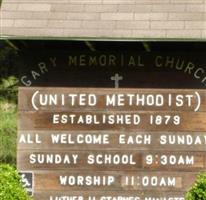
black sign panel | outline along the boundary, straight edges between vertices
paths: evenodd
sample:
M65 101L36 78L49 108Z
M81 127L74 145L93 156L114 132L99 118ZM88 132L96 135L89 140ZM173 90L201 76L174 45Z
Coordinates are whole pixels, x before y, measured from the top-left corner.
M206 88L206 63L203 53L171 53L135 52L136 51L128 52L100 52L80 51L76 52L70 51L64 52L54 52L25 54L23 60L23 65L20 69L20 83L24 86L58 86L81 87L108 87L110 88L119 87L136 88L134 87L149 88Z
M23 186L26 190L30 196L33 196L33 186L34 188L33 183L33 172L27 172L22 171L20 172L19 173L20 177L21 175L21 181Z

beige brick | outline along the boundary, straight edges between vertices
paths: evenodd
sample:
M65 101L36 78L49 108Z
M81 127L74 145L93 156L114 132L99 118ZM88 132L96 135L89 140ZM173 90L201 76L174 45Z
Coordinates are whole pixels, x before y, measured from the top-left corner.
M49 19L50 13L51 12L31 12L32 16L31 19L38 20L44 20Z
M206 12L206 3L202 4L198 4L194 5L195 4L190 4L186 6L186 11L189 12L196 12L197 13L202 12Z
M134 18L136 20L150 20L150 13L135 13Z
M132 31L128 30L113 30L109 32L104 29L78 29L74 30L65 29L64 31L64 35L65 37L86 38L99 38L103 39L115 37L116 38L121 38L132 37Z
M149 30L136 30L132 31L132 37L135 38L142 38L140 39L149 38L165 38L166 36L166 31L164 30L151 30L153 31Z
M184 22L182 21L154 21L152 22L151 23L151 29L161 29L165 30L166 29L181 29L181 31L184 27Z
M32 12L23 12L9 11L2 11L1 14L2 18L7 19L20 19L31 18L32 16Z
M150 20L163 20L161 21L166 20L164 21L168 20L168 13L151 13L150 16Z
M177 3L182 4L200 4L204 3L205 0L171 0L171 3L179 4Z
M81 21L73 21L69 20L71 21L63 20L50 20L48 23L48 27L51 28L80 28L81 26Z
M44 36L47 40L49 36L50 37L61 37L59 36L63 35L63 30L58 29L54 29L38 28L39 29L35 28L17 28L13 27L15 28L5 30L4 33L4 35L15 36L15 37L17 36L29 38L27 37L34 37L34 35L36 36L37 31L38 33L38 37L41 37L43 40Z
M67 19L70 20L98 20L100 17L99 13L68 13L67 15Z
M49 4L38 3L38 4L33 3L29 4L28 3L26 4L19 4L18 9L20 11L39 11L37 12L44 11L50 11L51 7L51 5Z
M204 19L204 14L202 13L169 13L169 18L167 19L172 20L199 20L197 21L202 20Z
M84 5L77 5L71 4L73 5L65 4L51 4L51 11L58 12L83 12L84 10Z
M55 37L53 38L57 37L61 37L59 36L63 35L63 30L59 29L47 28L39 28L38 30L39 36L40 37L48 39L48 37L52 37L50 38ZM34 35L37 30L37 29L31 28L25 29L25 31L29 33L27 34L30 36Z
M125 4L123 5L133 4L134 5L135 4L135 0L102 0L102 3L105 4Z
M100 29L75 29L77 30L73 29L72 30L68 29L64 29L64 36L68 37L77 38L92 38L99 37L106 38L108 35L108 31L107 31Z
M83 21L82 23L82 27L86 29L103 29L110 30L115 28L116 22L114 21Z
M58 29L52 28L42 28L38 29L40 37L46 37L44 38L48 39L48 37L54 38L63 36L63 29L59 29L58 27ZM29 29L29 32L31 36L35 33L35 29Z
M36 27L34 28L42 27L42 28L47 26L47 21L45 20L31 20L27 19L29 20L15 20L14 25L14 27L23 27L21 28L27 27L32 28Z
M132 31L130 30L113 30L112 33L112 37L115 37L120 39L124 38L128 38L128 39L132 37ZM111 37L110 35L109 37Z
M170 38L174 39L193 38L197 39L206 38L206 0L57 0L4 0L1 12L4 22L4 34L25 36L52 37L74 37L85 38L89 37L94 38L119 38L123 39L128 38L140 38L144 39L159 38L165 39Z
M135 3L138 4L144 4L142 5L147 4L162 4L162 5L170 3L170 0L136 0Z
M42 38L42 40L45 36L45 39L48 39L48 37L61 37L59 36L63 35L63 30L55 29L50 29L40 28L37 30L36 28L6 28L2 31L3 33L3 35L13 37L23 37L27 38L30 37L34 37L34 36L38 30L38 35L38 36Z
M147 5L118 5L118 12L141 12L139 13L146 12L151 12L152 6L153 5L149 5L145 4Z
M35 0L6 0L7 2L12 3L17 3L15 2L22 3L36 3L37 1ZM38 2L43 3L52 3L57 1L54 0L37 0L39 1ZM62 2L67 3L65 2L69 3L69 1L67 0L59 0L59 2L64 3Z
M43 20L48 19L52 20L50 19L59 20L66 20L67 18L67 13L65 12L31 12L32 16L32 19L41 19Z
M8 3L2 3L1 10L4 11L13 11L17 10L18 6L18 4Z
M64 37L79 38L92 37L96 37L98 34L99 33L98 30L94 29L96 30L81 29L64 29L63 31L63 35Z
M40 19L45 20L50 19L50 15L54 14L53 13L47 12L32 12L32 19L35 20L42 20ZM56 19L58 19L57 17Z
M133 20L133 13L102 13L101 15L101 19L104 20Z
M114 4L116 5L108 5L96 4L94 5L85 5L85 11L89 13L90 12L102 12L100 13L105 12L115 12L113 13L117 12L118 5Z
M67 12L50 12L48 18L48 19L61 20L67 20Z
M206 30L202 31L202 37L205 41L206 37Z
M119 29L132 29L130 30L135 29L149 29L150 25L150 22L148 21L118 21L116 26L118 30Z
M185 28L188 29L195 30L202 29L206 29L206 21L186 21L185 24Z
M189 38L193 39L192 38L194 39L203 37L202 36L202 31L200 30L167 30L167 36L165 37L170 38L180 38L178 39L182 38L181 39Z
M183 4L184 5L180 4L168 4L164 5L160 4L154 4L152 7L152 11L157 12L184 12L185 10L185 5Z
M167 20L168 16L168 13L135 13L135 20Z
M14 33L15 38L17 36L16 33L12 32L13 26L12 28L10 27L4 27L0 26L0 39L6 37L8 37L9 35L10 39L12 34L10 33Z
M7 19L4 19L0 20L0 26L3 27L12 27L14 24L14 20Z
M90 4L101 4L102 2L102 0L70 0L70 3L73 4L79 4L83 5Z

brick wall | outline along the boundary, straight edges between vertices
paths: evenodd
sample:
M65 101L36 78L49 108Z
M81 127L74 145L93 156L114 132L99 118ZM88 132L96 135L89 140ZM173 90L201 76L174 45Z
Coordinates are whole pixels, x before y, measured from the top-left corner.
M129 38L140 39L149 39L162 38L179 39L183 38L194 39L206 39L206 0L3 0L1 11L1 36L30 37L56 37L79 38L121 38L125 39Z

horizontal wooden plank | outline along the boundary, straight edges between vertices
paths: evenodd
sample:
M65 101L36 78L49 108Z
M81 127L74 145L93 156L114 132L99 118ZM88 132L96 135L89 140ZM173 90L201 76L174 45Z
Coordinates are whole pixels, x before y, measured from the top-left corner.
M118 171L122 170L133 171L146 169L150 170L167 171L183 170L198 171L205 168L206 153L202 152L182 152L176 153L172 152L142 151L110 151L101 150L101 151L84 151L86 150L78 151L68 151L70 152L55 151L51 148L48 152L36 151L18 151L17 164L19 169L23 170L31 170L66 169L79 169L80 171L91 170L104 170L114 170Z
M18 150L29 150L34 149L48 150L52 148L54 150L67 150L65 151L74 150L78 150L83 149L92 150L96 149L99 150L103 149L112 150L152 150L183 151L206 151L205 147L206 145L206 132L158 132L150 131L146 132L112 131L52 131L54 130L46 131L32 131L18 131Z
M38 109L40 111L77 111L80 109L83 111L107 110L130 111L134 111L138 109L140 111L144 110L153 111L157 110L166 111L206 111L206 90L170 89L130 89L126 88L122 89L113 89L99 88L98 90L95 88L68 88L46 87L31 87L27 88L19 88L19 111L33 111Z
M35 199L40 200L38 199L45 200L59 200L62 198L73 200L88 200L95 198L95 200L157 200L161 199L168 200L184 200L185 192L159 192L161 191L153 192L155 191L149 192L142 192L134 191L136 192L131 191L127 192L128 191L105 191L101 192L89 191L83 191L79 192L73 191L67 192L63 190L61 191L55 192L51 191L45 192L42 190L40 191L35 191L34 196Z
M189 172L151 172L147 171L141 172L130 172L130 173L122 171L112 171L108 172L104 171L97 171L95 172L91 171L83 172L68 170L70 171L39 171L34 173L34 181L35 179L34 191L40 191L43 187L45 192L56 191L106 191L137 191L144 191L144 192L153 190L157 192L166 191L174 191L178 192L185 191L194 183L197 173Z
M84 170L88 169L97 170L132 170L139 169L143 166L142 159L143 155L139 153L129 152L128 151L124 152L112 151L114 152L108 151L84 151L86 150L80 151L58 152L54 152L51 148L50 151L46 152L36 151L18 151L19 157L18 155L17 164L19 169L24 170L28 169L29 170L34 170L57 169L77 169Z
M18 128L20 131L27 130L76 130L80 131L83 130L109 130L140 131L195 131L199 132L206 131L206 113L202 112L195 113L193 112L162 112L158 111L150 112L145 111L145 112L104 112L69 112L65 113L37 112L32 111L28 112L20 112L18 116L19 119Z

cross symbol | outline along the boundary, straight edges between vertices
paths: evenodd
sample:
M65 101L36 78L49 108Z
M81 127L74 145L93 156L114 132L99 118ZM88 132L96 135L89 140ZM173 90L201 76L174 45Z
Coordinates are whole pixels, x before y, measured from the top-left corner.
M124 79L122 78L124 77L120 76L117 72L115 75L111 77L111 81L112 79L115 83L115 88L119 88L119 81Z

